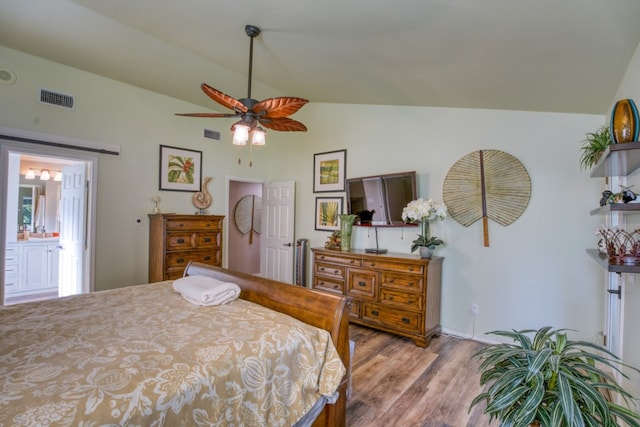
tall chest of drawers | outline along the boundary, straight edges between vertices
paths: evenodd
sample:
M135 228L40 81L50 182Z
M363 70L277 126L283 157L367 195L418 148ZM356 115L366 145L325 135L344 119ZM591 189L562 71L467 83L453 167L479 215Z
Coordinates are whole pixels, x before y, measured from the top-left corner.
M216 266L221 266L222 230L224 216L205 215L150 214L149 249L149 282L178 279L183 276L184 270L190 260Z
M314 289L346 295L352 299L350 322L393 333L410 338L420 347L427 347L432 337L440 334L440 313L442 258L422 259L417 256L406 254L371 254L361 250L339 251L313 248L313 274L312 285Z

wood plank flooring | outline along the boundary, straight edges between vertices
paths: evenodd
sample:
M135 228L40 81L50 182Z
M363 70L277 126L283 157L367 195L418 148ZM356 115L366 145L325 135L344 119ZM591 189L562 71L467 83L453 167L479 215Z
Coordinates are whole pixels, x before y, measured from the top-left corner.
M498 426L496 421L490 424L488 418L482 413L483 407L476 407L468 413L469 403L480 391L477 361L471 359L471 355L484 345L474 341L450 337L443 335L433 340L427 349L416 347L412 340L356 325L349 325L350 339L356 343L352 363L352 394L347 403L347 426L354 427L398 426L405 427L461 427L470 426L477 427Z

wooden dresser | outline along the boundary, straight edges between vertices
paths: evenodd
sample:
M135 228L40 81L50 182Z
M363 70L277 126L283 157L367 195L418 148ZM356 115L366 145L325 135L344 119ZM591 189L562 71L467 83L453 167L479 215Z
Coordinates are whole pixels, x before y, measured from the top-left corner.
M421 259L418 255L388 253L384 254L371 254L361 250L341 251L313 248L313 274L312 285L314 289L346 295L352 298L350 321L359 324L411 338L419 347L426 347L432 338L440 333L441 274L443 258Z
M222 229L224 216L206 215L151 214L150 214L149 249L149 282L154 282L177 279L183 276L184 270L190 260L216 266L221 266Z

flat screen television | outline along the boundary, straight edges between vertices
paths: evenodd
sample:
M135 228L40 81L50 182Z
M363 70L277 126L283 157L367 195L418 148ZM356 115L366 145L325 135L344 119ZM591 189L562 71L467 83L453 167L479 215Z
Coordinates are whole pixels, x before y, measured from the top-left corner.
M402 218L402 210L409 202L417 198L416 179L415 171L405 172L346 179L347 213L358 215L360 225L381 226L399 226L404 225Z

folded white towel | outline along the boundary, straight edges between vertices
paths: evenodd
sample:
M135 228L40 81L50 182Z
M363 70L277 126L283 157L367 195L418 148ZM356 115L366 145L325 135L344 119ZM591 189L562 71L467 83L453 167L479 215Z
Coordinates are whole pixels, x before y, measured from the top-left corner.
M173 286L174 290L182 295L189 302L196 305L208 306L224 304L238 298L240 294L241 290L239 286L233 283L223 282L210 277L202 276L189 276L178 279L173 282Z

